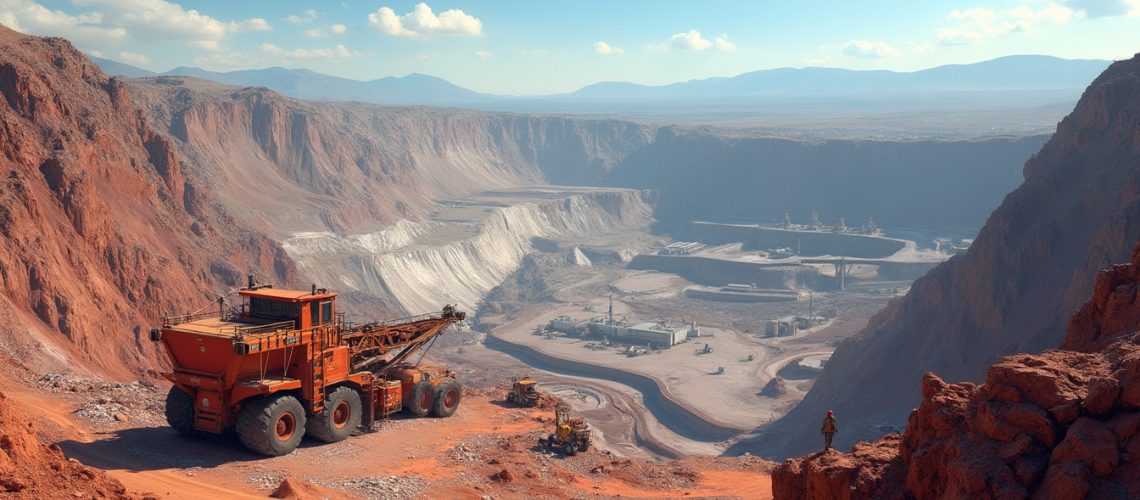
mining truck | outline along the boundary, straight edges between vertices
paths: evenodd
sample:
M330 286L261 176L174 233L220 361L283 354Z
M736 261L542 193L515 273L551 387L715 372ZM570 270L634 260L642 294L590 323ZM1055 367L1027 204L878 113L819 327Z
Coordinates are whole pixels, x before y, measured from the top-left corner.
M574 456L580 451L588 451L590 444L590 428L584 417L570 418L570 407L565 404L558 404L555 410L555 432L546 438L539 438L539 445L548 449L561 448L567 456Z
M537 405L541 396L536 389L537 382L532 378L528 376L514 379L511 390L506 394L506 401L520 405L532 407Z
M435 340L447 327L464 320L465 314L449 304L437 313L357 325L346 323L336 308L336 294L313 286L311 290L284 290L255 284L251 276L247 287L238 291L241 303L230 308L221 297L209 312L162 318L162 327L150 330L151 340L161 343L172 364L172 371L162 375L173 383L166 400L165 416L173 429L186 435L219 434L234 429L244 445L255 452L272 456L289 454L306 435L328 443L346 439L357 427L371 431L375 421L402 410L416 416L448 417L458 409L462 388L451 370L410 362L411 356Z

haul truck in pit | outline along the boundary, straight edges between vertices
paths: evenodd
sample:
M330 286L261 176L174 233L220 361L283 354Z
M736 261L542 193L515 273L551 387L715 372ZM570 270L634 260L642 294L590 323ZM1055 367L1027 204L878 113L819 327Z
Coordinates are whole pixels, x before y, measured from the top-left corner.
M313 286L311 290L285 290L254 284L252 276L247 287L239 290L241 305L227 310L223 298L211 313L162 318L162 327L150 330L150 338L163 345L174 369L163 375L174 384L167 396L165 414L170 425L181 434L220 434L234 428L244 445L258 453L275 456L291 453L306 435L328 443L346 439L358 426L370 430L375 420L404 409L415 416L449 417L457 410L461 397L461 386L449 369L409 363L409 358L453 324L463 321L466 314L449 305L437 313L358 325L346 324L336 310L336 294Z

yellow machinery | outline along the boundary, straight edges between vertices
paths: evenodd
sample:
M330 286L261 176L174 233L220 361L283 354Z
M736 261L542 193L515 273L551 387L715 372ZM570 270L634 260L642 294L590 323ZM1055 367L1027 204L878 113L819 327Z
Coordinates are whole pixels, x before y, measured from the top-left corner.
M555 433L546 438L539 438L539 444L550 450L560 446L567 456L574 456L580 451L588 451L590 444L590 430L589 425L583 417L569 418L570 406L561 403L555 409Z
M536 389L537 382L529 376L525 376L521 378L515 378L511 389L506 396L506 401L516 404L532 407L537 405L540 398L540 394Z

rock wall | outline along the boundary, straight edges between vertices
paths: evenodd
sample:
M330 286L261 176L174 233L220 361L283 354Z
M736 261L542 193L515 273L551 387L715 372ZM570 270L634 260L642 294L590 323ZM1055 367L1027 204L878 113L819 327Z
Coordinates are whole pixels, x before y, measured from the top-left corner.
M1038 351L1061 344L1067 319L1092 291L1093 278L1099 269L1127 259L1132 246L1140 237L1140 75L1140 56L1113 64L1086 91L1074 111L1059 124L1057 133L1025 166L1026 183L1010 194L991 216L967 254L956 256L914 283L908 295L878 314L864 331L840 345L819 379L801 404L755 439L740 443L733 451L750 451L774 457L798 455L812 449L819 436L810 426L802 426L832 408L845 419L846 432L836 439L841 449L851 446L856 440L874 438L905 425L905 415L917 405L922 374L931 371L952 380L982 381L988 366L1004 354Z
M627 190L603 190L570 194L563 198L486 208L490 213L484 220L460 223L452 221L402 222L385 231L342 237L329 232L298 234L286 241L284 247L307 275L337 290L355 290L368 295L388 298L407 313L416 314L437 310L445 304L457 304L464 310L474 312L485 295L518 269L525 255L534 251L535 238L568 241L578 241L593 236L614 235L633 230L645 230L651 221L651 209L640 192Z
M727 137L701 132L660 128L653 143L630 154L606 176L607 185L660 190L655 214L663 231L676 232L693 220L760 222L782 222L786 212L798 223L809 223L811 212L818 212L826 224L834 224L840 216L854 227L872 217L883 227L916 227L976 230L1005 195L1022 183L1021 166L1049 137L1043 136L962 141L899 141L837 140L806 142L781 139Z
M92 368L123 377L157 366L159 357L145 333L163 311L187 312L209 302L216 293L238 283L249 270L286 284L296 279L293 263L276 243L232 217L203 187L200 180L184 171L182 157L135 107L130 90L118 80L108 78L64 39L27 37L0 26L0 207L0 323L3 352L18 365L35 369Z
M1136 247L1131 262L1099 273L1092 298L1072 317L1063 346L1066 350L1049 350L1039 355L1023 354L1008 356L989 368L983 386L970 383L949 384L929 372L923 377L921 405L911 413L905 434L888 436L872 444L859 443L850 455L832 451L788 460L773 472L774 498L810 498L822 494L835 498L1131 498L1140 496L1140 328L1140 246Z
M645 146L652 137L647 127L620 121L524 116L427 107L388 107L358 103L309 103L284 97L262 88L236 89L194 79L162 77L131 81L131 90L139 95L147 114L168 133L200 176L206 177L227 202L283 239L296 231L331 231L341 234L374 232L388 227L402 219L423 220L443 198L460 198L482 191L539 184L598 185L597 180L631 151Z

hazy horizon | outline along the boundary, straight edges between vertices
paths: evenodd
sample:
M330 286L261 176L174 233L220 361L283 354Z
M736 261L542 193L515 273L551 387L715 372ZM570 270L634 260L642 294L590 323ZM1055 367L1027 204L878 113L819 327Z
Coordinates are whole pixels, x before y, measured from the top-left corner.
M505 95L539 95L570 92L599 81L659 85L735 75L763 69L813 67L909 72L950 64L968 64L1011 55L1047 55L1067 59L1115 60L1130 57L1140 45L1140 0L1023 1L920 3L904 7L883 1L853 5L833 1L791 5L736 1L697 6L680 2L576 2L572 4L462 1L436 2L303 3L203 1L183 4L162 0L96 0L58 1L0 0L0 23L23 33L66 37L86 53L157 72L185 65L218 72L275 67L302 69L362 81L417 73L435 76L477 92Z

